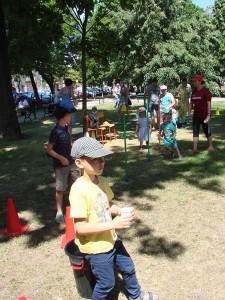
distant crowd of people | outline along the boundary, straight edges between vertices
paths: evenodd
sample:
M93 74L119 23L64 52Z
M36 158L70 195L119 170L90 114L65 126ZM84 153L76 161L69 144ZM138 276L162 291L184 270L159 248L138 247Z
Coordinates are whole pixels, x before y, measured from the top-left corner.
M144 106L139 108L136 113L137 123L135 133L138 137L140 144L139 149L143 151L143 143L145 140L148 144L152 131L152 127L159 131L158 140L163 139L163 143L171 152L172 158L175 155L180 158L182 157L178 148L176 138L176 131L177 127L181 127L185 128L192 118L193 130L193 147L189 153L194 154L198 151L198 146L200 127L201 125L208 142L207 152L215 151L212 144L212 136L210 124L211 110L211 93L204 85L203 77L201 75L197 75L191 79L192 87L188 82L187 78L182 78L181 82L177 88L177 92L175 96L169 92L166 85L159 85L157 78L153 78L150 83L146 86L144 94ZM123 104L126 106L126 110L128 122L127 124L130 124L129 104L128 102L129 96L129 91L123 81L116 83L114 90L115 102L115 108L118 108L118 122L115 124L121 124L121 108Z

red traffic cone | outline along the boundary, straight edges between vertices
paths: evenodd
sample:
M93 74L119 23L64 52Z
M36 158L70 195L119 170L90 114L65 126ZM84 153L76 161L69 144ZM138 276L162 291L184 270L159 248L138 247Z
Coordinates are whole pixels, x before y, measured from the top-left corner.
M3 234L8 234L14 237L14 236L18 236L24 233L29 227L29 225L26 225L22 226L17 213L12 199L10 197L8 200L8 204L7 221L7 228L3 229L1 232Z
M66 209L66 232L62 239L61 244L61 248L63 248L64 249L66 244L70 241L74 239L75 239L76 234L75 233L74 226L72 218L70 218L70 206L67 206Z
M24 296L21 296L17 299L20 300L26 300L28 299Z

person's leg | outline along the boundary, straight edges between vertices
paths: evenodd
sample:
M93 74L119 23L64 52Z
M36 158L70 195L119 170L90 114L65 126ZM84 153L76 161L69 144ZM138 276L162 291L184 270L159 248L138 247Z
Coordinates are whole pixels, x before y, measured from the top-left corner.
M55 199L56 197L56 206L57 214L61 214L60 213L62 214L62 207L63 193L65 192L56 190Z
M183 101L181 100L180 99L179 105L179 109L178 113L179 123L184 123L186 121L185 118L186 117L185 112L185 106Z
M69 166L67 167L57 168L55 169L56 185L56 195L55 193L56 207L57 212L56 215L56 221L59 223L63 223L64 221L63 212L62 208L63 194L67 187L67 182L69 174L69 170L70 168Z
M127 290L130 299L136 299L140 296L141 292L141 288L137 280L135 272L135 268L132 260L130 256L127 252L121 240L117 239L115 246L116 251L115 260L117 266L122 275L126 290Z
M210 123L204 123L203 121L202 125L203 131L205 135L207 138L208 142L208 146L207 151L211 152L215 151L214 150L212 142L212 135L210 125Z
M118 124L121 124L121 111L122 107L121 105L118 109Z
M126 109L127 119L127 124L130 124L130 116L129 109L129 105L126 105Z
M126 250L121 240L117 239L115 246L116 249L115 260L117 266L122 275L125 286L126 289L129 295L129 300L149 300L149 294L146 294L142 291L140 286L136 277L135 268L132 260L130 256ZM152 294L153 298L153 300L157 300L158 296L154 294Z
M199 133L201 121L199 118L193 117L193 146L192 153L198 152L197 151L199 139Z
M105 300L109 293L111 292L115 285L114 263L115 249L115 248L109 252L105 253L89 255L85 255L85 259L89 261L91 268L92 271L96 281L92 296L92 300Z

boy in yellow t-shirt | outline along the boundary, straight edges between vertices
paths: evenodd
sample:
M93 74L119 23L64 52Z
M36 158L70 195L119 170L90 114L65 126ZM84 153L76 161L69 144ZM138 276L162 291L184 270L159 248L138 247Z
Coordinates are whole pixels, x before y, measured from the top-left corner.
M114 195L106 179L100 176L104 169L104 156L112 153L104 148L101 143L89 137L82 137L74 142L71 152L71 156L75 159L76 166L82 170L82 175L72 186L69 197L71 206L70 215L74 220L76 232L76 237L75 241L80 251L89 262L96 281L92 296L92 300L105 300L107 296L113 288L115 284L114 265L115 262L122 275L130 300L157 300L159 297L151 292L144 294L136 278L134 265L122 242L116 235L115 230L129 228L134 218L134 210L127 216L121 216L120 208L112 202ZM113 220L111 215L116 216Z

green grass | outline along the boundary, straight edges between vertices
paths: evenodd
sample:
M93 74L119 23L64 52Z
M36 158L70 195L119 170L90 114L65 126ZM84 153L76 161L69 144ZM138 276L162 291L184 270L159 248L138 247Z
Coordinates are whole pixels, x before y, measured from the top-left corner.
M217 261L213 273L207 271L213 263L212 258L216 249L218 256L223 255L224 237L222 228L224 217L225 155L225 102L219 102L212 105L212 127L214 143L216 151L209 154L204 151L207 146L206 139L201 133L198 155L190 156L189 151L192 146L192 134L191 127L177 130L177 137L180 150L184 160L170 160L158 150L156 132L152 134L150 161L146 158L147 151L138 152L138 142L133 133L135 126L135 110L140 105L132 105L132 124L127 133L128 165L128 177L134 181L128 185L120 184L125 174L124 169L123 136L119 126L117 140L106 144L114 153L107 158L104 174L110 181L119 206L135 206L135 222L130 230L120 234L136 262L137 272L141 284L148 288L149 268L154 276L151 276L151 283L159 292L163 299L189 299L189 293L193 286L192 280L201 284L195 266L199 266L198 270L203 270L205 283L199 287L209 293L215 288L209 285L221 279L223 271ZM45 150L50 132L54 125L54 118L47 118L21 124L23 139L14 142L0 141L0 230L6 226L7 206L7 198L12 197L22 223L28 223L31 227L25 234L16 239L0 235L0 244L2 256L0 267L4 270L2 295L7 299L17 299L22 292L30 299L78 299L74 286L74 280L68 266L68 260L60 247L61 234L55 224L55 184L52 167L52 159L46 155ZM117 114L112 105L105 104L97 108L104 110L107 121L117 121ZM174 275L177 285L164 285ZM82 127L82 115L77 112L78 126ZM187 270L184 281L178 279L183 277L182 270ZM221 287L217 294L218 298L224 293ZM218 106L220 110L220 116L214 115ZM38 263L42 272L37 272L36 267ZM82 134L76 134L73 138L78 138ZM69 201L64 201L65 207ZM210 265L204 265L209 261Z
M146 159L145 154L139 154L136 150L136 145L129 147L128 152L128 169L129 175L135 182L135 191L129 186L121 186L120 181L124 173L122 132L118 131L121 141L120 145L114 146L112 145L113 155L107 159L105 174L111 181L114 185L119 197L126 192L129 197L140 196L146 193L150 193L151 188L160 188L175 181L190 184L200 189L209 190L213 190L219 193L222 192L221 180L224 180L224 160L225 162L224 139L225 135L223 125L225 122L225 102L213 103L212 111L213 115L212 126L214 142L216 150L215 153L209 154L202 152L198 155L191 157L188 155L188 151L191 147L191 129L186 131L181 138L178 133L179 146L184 157L182 161L163 160L157 149L157 145L152 144L150 163ZM52 163L52 159L46 155L45 150L51 128L53 127L55 122L53 118L48 118L20 124L23 135L22 139L14 142L0 141L1 148L0 153L0 162L1 166L0 181L0 204L1 212L0 217L1 227L5 224L6 202L10 196L14 199L18 210L30 210L34 212L38 223L45 224L54 217L54 179L51 167ZM100 105L99 110L104 109L106 120L114 122L117 118L117 114L113 107L108 105ZM128 141L136 140L133 134L135 122L133 124L127 134ZM206 149L206 139L200 136L200 150ZM82 118L81 113L77 112L78 126L82 127ZM135 104L132 108L131 115L134 121L136 107ZM216 107L220 107L220 116L215 116ZM76 138L82 136L77 134ZM48 214L44 213L47 209Z

